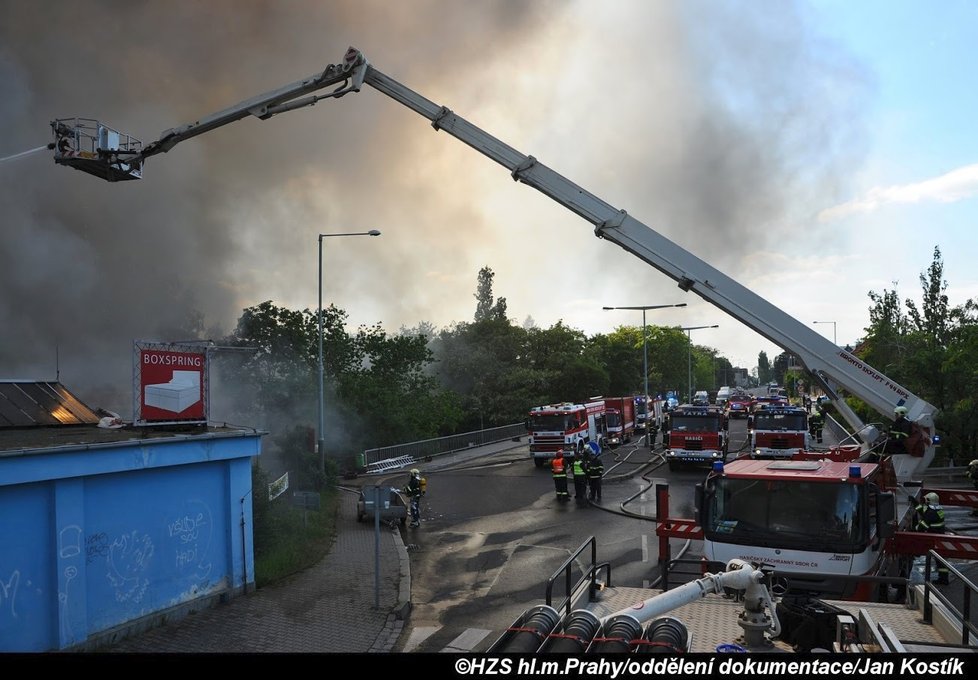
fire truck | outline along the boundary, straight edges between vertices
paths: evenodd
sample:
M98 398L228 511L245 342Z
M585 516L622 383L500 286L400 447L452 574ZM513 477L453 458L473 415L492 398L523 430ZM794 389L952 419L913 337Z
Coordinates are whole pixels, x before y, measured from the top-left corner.
M635 413L635 427L636 431L644 432L646 428L646 424L648 419L651 399L648 395L638 395L633 397Z
M711 464L715 461L723 461L727 453L727 421L721 409L715 406L696 406L684 404L671 411L666 420L667 435L666 444L666 459L671 470L675 470L685 464Z
M636 430L635 402L633 397L615 397L605 398L606 410L607 443L612 447L621 445L630 442Z
M854 479L881 479L874 494L872 481L845 482L863 489L862 493L848 492L859 501L860 539L838 544L830 558L821 559L822 545L808 549L802 542L787 544L790 534L769 523L745 535L746 527L719 524L710 528L713 544L719 545L727 535L750 542L750 558L762 563L777 563L786 550L792 550L791 569L828 569L828 562L861 563L863 533L876 526L876 534L866 534L871 551L892 554L931 547L951 556L959 554L943 535L888 533L892 527L908 528L912 504L922 496L921 472L929 466L936 452L933 437L936 408L864 361L672 241L628 213L599 198L530 155L522 153L443 106L433 102L375 68L358 49L350 47L339 64L331 64L301 80L163 132L157 140L143 146L140 141L97 122L71 118L53 120L55 162L112 181L144 178L146 160L196 136L250 116L261 120L360 91L365 84L428 120L436 131L444 131L504 167L515 180L536 189L591 224L596 237L615 244L675 281L681 290L701 297L792 355L806 374L806 382L829 399L849 428L851 440L858 443L853 465L860 465ZM923 450L890 455L881 474L865 467L884 439L875 425L865 424L843 398L842 389L888 419L894 417L894 407L904 407L911 422L924 439ZM768 478L755 480L749 487L753 494L778 495L785 484L802 483L802 471L769 466L787 461L754 462L766 466ZM581 431L569 442L566 427L545 430L575 446L586 438ZM704 502L719 493L720 481L714 476L703 489ZM658 526L661 531L691 531L690 525L680 521ZM532 454L540 465L552 455L556 440L549 450ZM585 414L576 413L567 420L578 422L582 431ZM670 435L683 431L674 416ZM768 508L775 501L766 497L755 500ZM588 437L598 434L590 428L591 414L587 413ZM680 451L694 451L675 446L672 465ZM716 426L718 452L722 425ZM808 540L821 540L815 532L808 533ZM850 480L848 468L838 481ZM735 472L746 460L732 463Z
M568 402L535 407L530 410L525 424L529 435L529 448L530 456L537 467L542 467L553 458L558 450L563 450L565 458L571 459L580 453L588 443L592 441L603 444L606 437L606 426L605 421L606 405L604 399L582 403L574 403Z
M809 449L808 413L802 408L783 405L771 405L758 409L748 417L748 433L750 449L750 457L757 459L764 458L788 458L797 453L801 453Z
M844 599L872 599L878 595L878 584L852 578L862 576L907 576L914 557L933 549L946 558L973 559L978 545L976 537L912 532L908 516L898 513L899 500L935 490L944 505L978 505L978 494L970 491L931 489L898 489L891 465L859 462L859 446L843 446L824 454L802 453L789 460L751 460L745 457L725 464L718 462L703 483L696 485L695 524L703 541L705 565L736 558L775 569L782 592L803 592ZM675 532L676 527L659 535L691 537L688 532Z

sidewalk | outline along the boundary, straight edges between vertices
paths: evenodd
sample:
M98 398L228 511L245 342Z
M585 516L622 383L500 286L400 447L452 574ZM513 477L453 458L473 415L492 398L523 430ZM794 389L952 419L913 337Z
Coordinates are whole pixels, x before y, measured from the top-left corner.
M398 532L382 524L379 536L379 590L375 589L376 537L373 523L359 523L356 519L356 493L342 492L335 543L320 563L292 577L169 624L126 639L99 651L111 653L356 653L393 651L410 608L410 568L407 550ZM379 592L380 607L374 607Z

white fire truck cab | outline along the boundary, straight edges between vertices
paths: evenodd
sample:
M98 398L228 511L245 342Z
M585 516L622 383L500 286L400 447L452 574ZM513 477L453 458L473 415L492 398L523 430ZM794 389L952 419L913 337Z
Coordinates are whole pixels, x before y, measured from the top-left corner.
M530 410L525 424L529 435L529 448L530 456L537 467L542 467L561 450L567 459L572 459L581 453L589 442L597 442L603 449L607 433L605 418L606 405L603 400L575 403L568 402L536 407Z

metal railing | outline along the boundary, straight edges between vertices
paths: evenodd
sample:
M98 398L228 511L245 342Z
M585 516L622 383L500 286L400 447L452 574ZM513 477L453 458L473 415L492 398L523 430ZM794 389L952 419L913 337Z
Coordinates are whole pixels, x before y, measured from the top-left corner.
M935 596L961 625L961 646L971 646L970 640L973 634L978 639L978 629L972 621L971 603L973 595L978 594L978 587L952 564L933 550L926 554L924 582L923 623L933 624L933 606L930 599ZM962 607L960 611L943 592L933 586L931 581L932 567L932 560L936 562L935 571L940 567L946 569L949 576L953 575L962 585Z
M475 447L507 440L515 440L527 434L525 423L508 425L402 444L363 450L364 466L369 470L382 461L401 459L409 456L417 461L426 459Z
M591 536L554 572L548 580L546 590L546 604L557 610L566 609L566 614L570 615L574 596L585 583L588 585L589 600L593 601L598 588L597 575L601 569L606 569L606 579L604 586L611 587L611 567L609 562L598 564L596 560L596 537ZM590 565L579 578L576 582L572 582L573 571L576 560L589 547L592 559ZM565 597L562 603L556 606L553 605L553 589L556 581L563 576L565 591Z

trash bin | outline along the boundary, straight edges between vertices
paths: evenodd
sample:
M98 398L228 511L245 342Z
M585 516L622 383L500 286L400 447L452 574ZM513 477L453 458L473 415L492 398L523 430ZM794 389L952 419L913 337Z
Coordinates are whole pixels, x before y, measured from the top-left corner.
M366 467L366 458L364 452L360 452L356 454L356 466L358 470L364 470Z

